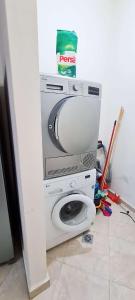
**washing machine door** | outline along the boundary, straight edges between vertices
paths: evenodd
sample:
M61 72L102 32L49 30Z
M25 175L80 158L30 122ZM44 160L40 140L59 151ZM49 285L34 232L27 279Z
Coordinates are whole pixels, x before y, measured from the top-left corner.
M70 154L80 154L89 151L90 145L94 148L90 150L95 150L97 145L98 132L99 124L100 102L98 97L71 96L63 99L56 104L53 109L50 115L48 122L48 129L51 139L58 149Z
M52 221L54 225L55 226L65 232L69 232L85 230L90 226L93 221L95 217L96 211L95 206L92 199L85 195L76 193L77 194L74 194L68 195L59 200L55 205L52 212Z

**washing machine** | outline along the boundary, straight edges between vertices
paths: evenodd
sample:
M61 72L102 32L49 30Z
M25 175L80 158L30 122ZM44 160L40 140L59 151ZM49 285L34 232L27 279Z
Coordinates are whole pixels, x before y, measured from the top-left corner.
M89 229L91 224L94 220L96 212L95 206L93 201L94 197L94 192L96 176L96 170L94 169L92 170L84 171L79 173L57 178L50 179L44 180L44 196L46 200L46 229L47 250Z
M56 76L41 74L40 78L41 88L40 86L41 96L41 106L42 128L43 152L44 178L52 178L71 174L95 168L98 136L99 130L100 109L101 97L101 85L97 83L72 78L68 78L56 75Z

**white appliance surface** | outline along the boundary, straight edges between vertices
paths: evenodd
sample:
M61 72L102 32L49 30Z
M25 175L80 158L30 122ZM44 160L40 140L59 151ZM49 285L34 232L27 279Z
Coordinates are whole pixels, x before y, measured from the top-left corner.
M101 85L93 82L53 75L41 74L40 78L41 106L42 128L43 154L44 175L44 179L49 179L88 170L95 168L96 160L97 145L99 129L101 94Z
M47 246L47 250L89 229L91 224L94 220L96 212L95 206L93 201L94 197L94 192L96 176L96 170L94 169L79 173L62 177L44 180L43 182L44 186L44 195L46 203L46 209Z

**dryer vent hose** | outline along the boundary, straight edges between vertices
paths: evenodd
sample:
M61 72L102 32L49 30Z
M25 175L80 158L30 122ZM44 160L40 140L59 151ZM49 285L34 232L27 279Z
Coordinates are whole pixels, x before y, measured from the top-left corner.
M106 147L105 146L102 142L101 140L98 141L98 145L97 150L98 148L97 155L96 168L97 172L101 173L103 172L103 168L105 161L107 153ZM110 186L112 178L112 174L111 163L109 166L107 175L106 180L107 184L109 184Z

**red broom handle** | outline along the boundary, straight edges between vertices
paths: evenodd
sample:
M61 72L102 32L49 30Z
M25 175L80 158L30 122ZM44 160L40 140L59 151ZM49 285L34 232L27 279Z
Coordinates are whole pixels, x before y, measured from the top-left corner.
M109 144L109 148L108 149L105 163L102 176L101 185L101 190L103 187L105 178L106 168L107 166L110 153L112 144L115 131L117 121L115 119L112 132Z
M114 122L114 125L112 133L110 142L108 151L106 161L105 163L106 167L105 165L103 172L104 170L104 176L102 176L101 185L102 190L104 185L104 184L108 170L108 169L110 162L114 146L114 144L115 144L119 129L120 129L121 122L123 117L124 111L123 107L121 107L119 114L118 120Z

